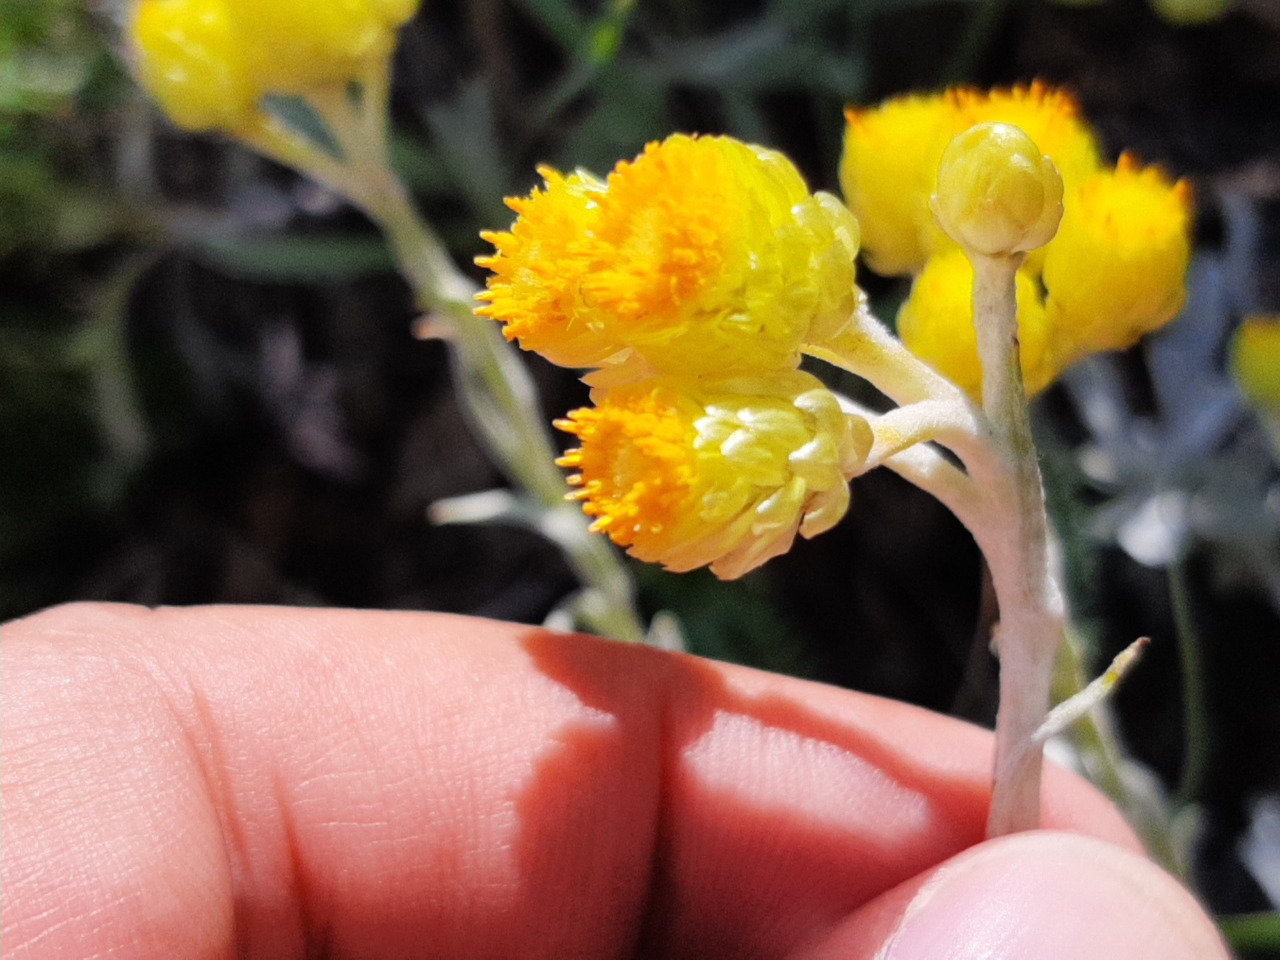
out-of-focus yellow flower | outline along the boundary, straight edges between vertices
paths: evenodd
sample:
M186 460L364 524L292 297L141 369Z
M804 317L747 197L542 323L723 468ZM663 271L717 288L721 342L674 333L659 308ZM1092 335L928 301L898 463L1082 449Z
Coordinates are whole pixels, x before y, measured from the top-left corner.
M976 395L979 383L970 308L958 309L971 295L971 279L954 255L955 243L934 221L928 198L938 190L940 161L952 138L985 123L1008 124L1021 130L1061 173L1063 216L1054 238L1030 253L1017 281L1025 381L1031 393L1044 388L1066 368L1087 354L1124 348L1171 320L1185 300L1184 279L1190 256L1190 188L1123 155L1114 171L1103 168L1095 139L1070 94L1038 84L986 92L962 88L932 97L900 97L874 109L850 110L840 177L848 203L863 225L863 252L872 267L882 272L920 274L899 318L901 336L912 350ZM1002 247L1017 225L983 210L981 195L996 184L1030 187L1034 178L1012 177L1003 162L993 162L988 173L980 163L968 170L969 187L951 192L955 209L942 209L943 218L967 222L974 232L968 244L980 253ZM1040 210L1038 190L1021 193L1027 211Z
M862 225L862 248L869 267L884 275L900 275L918 271L931 251L951 245L930 210L930 200L935 190L937 169L943 150L961 127L955 102L945 97L909 95L888 100L877 108L846 110L847 124L839 178L845 199Z
M397 28L411 20L421 5L422 0L368 0L369 6L387 24L392 27Z
M923 270L914 280L911 292L898 314L897 327L900 338L912 352L975 398L981 399L982 373L973 318L973 268L966 254L957 248L932 256ZM1024 384L1029 395L1043 391L1062 371L1053 365L1046 348L1049 334L1045 307L1038 283L1031 270L1024 268L1018 272L1016 279L1017 314Z
M578 471L569 479L593 526L640 559L682 572L707 565L722 579L734 579L788 549L798 533L809 538L832 527L846 511L849 500L847 478L866 455L873 440L867 422L844 415L834 395L807 373L788 371L766 376L710 381L662 378L597 392L597 406L574 411L556 426L578 437L581 445L561 458L560 465Z
M236 130L256 114L262 90L250 75L243 52L223 0L143 0L134 9L132 32L140 81L177 125L192 130Z
M834 197L809 192L795 167L781 154L729 138L676 135L651 145L634 161L620 163L603 184L581 173L566 177L544 169L545 189L508 202L520 216L510 231L484 234L497 252L476 262L493 270L479 313L505 323L505 335L565 366L588 366L638 355L654 370L669 374L735 374L791 368L798 364L801 344L834 331L852 315L857 306L854 265L859 224Z
M972 88L958 88L948 94L956 103L960 117L959 130L981 123L999 122L1020 128L1056 166L1068 189L1080 183L1102 166L1101 155L1095 136L1088 125L1074 96L1064 89L1050 87L1041 81L1035 81L1028 85L984 91Z
M1234 338L1231 347L1231 367L1236 380L1249 401L1258 407L1280 412L1280 315L1253 314L1245 317Z
M932 204L937 219L947 234L968 252L986 256L1005 256L1024 253L1045 245L1056 233L1062 214L1063 180L1053 163L1020 128L1004 123L983 122L957 135L944 151L939 168L937 188Z
M368 66L390 56L398 27L411 17L420 0L332 0L318 4L296 0L138 0L133 7L132 40L140 80L177 124L195 130L221 129L234 132L260 114L259 103L264 94L296 95L323 86L338 86L359 77Z
M343 83L359 76L366 64L389 57L394 46L398 27L412 16L418 4L395 0L224 0L240 37L248 67L263 88L275 93L298 94L325 84Z
M1088 354L1128 348L1144 335L1165 325L1179 312L1185 301L1185 276L1190 256L1191 188L1184 180L1174 184L1156 167L1141 168L1130 155L1123 155L1114 171L1100 171L1068 195L1058 236L1045 248L1042 279L1045 287L1055 363L1061 370Z
M1068 190L1100 167L1096 141L1082 118L1077 103L1070 94L1035 81L1032 85L985 91L963 88L932 96L911 95L892 99L875 108L848 110L840 177L845 199L863 226L862 251L872 269L887 275L917 273L931 254L954 245L937 224L930 206L942 155L953 137L975 125L992 121L1018 126L1057 167Z

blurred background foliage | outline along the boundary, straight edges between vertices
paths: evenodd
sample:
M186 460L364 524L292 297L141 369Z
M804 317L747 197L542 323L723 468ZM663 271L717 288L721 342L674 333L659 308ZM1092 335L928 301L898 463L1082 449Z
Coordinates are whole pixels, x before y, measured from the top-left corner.
M1280 10L1273 0L1052 3L1042 0L603 0L430 0L401 36L393 98L396 165L462 264L484 249L476 231L510 222L501 197L530 189L536 162L601 171L672 131L727 132L789 152L817 188L835 190L844 105L959 82L1002 84L1040 78L1075 89L1110 152L1125 148L1196 182L1199 225L1189 307L1170 331L1123 357L1103 357L1074 371L1038 404L1037 421L1079 626L1100 657L1147 633L1157 642L1118 700L1125 738L1197 821L1199 889L1218 911L1271 908L1280 897L1280 492L1276 449L1228 376L1227 341L1245 313L1280 311ZM573 585L556 551L526 531L492 526L431 527L424 516L432 501L502 483L460 423L440 343L415 338L412 304L373 228L330 194L226 141L174 131L134 88L117 40L127 7L117 0L0 0L0 444L0 618L88 597L146 603L256 602L440 609L538 622ZM839 528L735 584L635 567L645 611L674 610L696 652L824 679L989 722L993 710L993 665L981 642L992 616L973 542L939 506L891 476L871 475L855 483L853 511ZM549 419L583 400L581 384L533 358ZM863 274L882 316L891 317L900 287Z

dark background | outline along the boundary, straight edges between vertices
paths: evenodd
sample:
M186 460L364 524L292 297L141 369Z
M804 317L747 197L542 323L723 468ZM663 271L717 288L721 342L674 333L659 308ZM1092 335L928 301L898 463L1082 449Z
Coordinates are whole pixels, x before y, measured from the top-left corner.
M484 248L476 231L510 222L500 198L532 187L536 162L603 171L673 130L731 133L790 153L816 188L835 190L843 105L954 83L1007 84L1039 77L1074 89L1111 155L1125 148L1195 183L1198 222L1191 302L1174 329L1128 355L1085 364L1037 403L1036 417L1076 615L1089 647L1105 658L1142 633L1156 643L1117 701L1133 752L1201 814L1196 877L1210 907L1231 913L1270 906L1235 854L1257 798L1280 791L1280 495L1275 448L1230 381L1226 362L1229 333L1247 312L1280 312L1280 5L1261 0L1199 26L1168 23L1141 0L1097 3L783 0L734 4L671 0L609 5L537 0L432 0L404 32L395 67L396 160L423 208L464 265ZM414 339L412 302L372 227L334 197L225 140L174 131L132 86L114 42L118 8L55 0L3 0L0 156L0 619L73 598L168 604L236 602L448 610L538 623L575 585L557 552L530 533L505 527L431 527L424 516L431 502L504 482L460 421L441 343ZM991 618L980 560L969 537L938 504L883 471L855 481L853 510L838 528L735 584L634 566L645 612L677 612L695 651L889 695L989 723L994 705L993 668L981 642ZM574 376L529 357L550 420L585 398ZM883 316L891 317L901 285L862 275ZM1188 685L1204 694L1205 716L1189 740L1183 729Z

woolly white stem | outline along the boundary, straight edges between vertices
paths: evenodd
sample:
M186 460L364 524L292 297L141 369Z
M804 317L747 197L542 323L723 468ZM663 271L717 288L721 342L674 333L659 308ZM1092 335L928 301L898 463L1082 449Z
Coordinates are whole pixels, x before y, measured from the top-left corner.
M1022 379L1016 312L1015 278L1022 256L984 256L970 253L974 266L974 316L983 371L983 410L1004 469L982 485L993 501L986 521L975 533L991 570L1000 611L996 645L1000 660L1000 705L997 719L992 801L987 830L991 837L1039 827L1042 750L1034 738L1048 711L1055 656L1063 634L1064 616L1061 594L1051 572L1048 553L1048 525L1037 453L1031 434L1027 401Z

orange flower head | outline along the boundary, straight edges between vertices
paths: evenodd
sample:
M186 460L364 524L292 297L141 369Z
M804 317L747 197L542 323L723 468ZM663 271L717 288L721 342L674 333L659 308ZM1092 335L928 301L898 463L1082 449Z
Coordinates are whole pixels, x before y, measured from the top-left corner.
M797 533L810 538L834 525L848 508L847 479L870 448L872 436L865 421L846 417L833 394L807 373L791 371L766 377L742 377L710 382L665 378L598 391L597 405L574 411L556 424L581 442L558 462L578 472L569 478L596 532L604 532L636 557L680 572L708 565L721 579L733 579L788 549Z
M745 373L796 367L802 343L842 324L857 306L853 260L858 244L858 223L833 197L810 194L794 166L780 154L728 138L677 135L648 146L636 160L620 163L603 184L578 173L569 178L544 169L545 188L509 203L520 216L509 231L485 234L497 251L477 262L493 271L479 313L505 323L506 336L568 367L600 365L637 354L656 371L680 375Z

